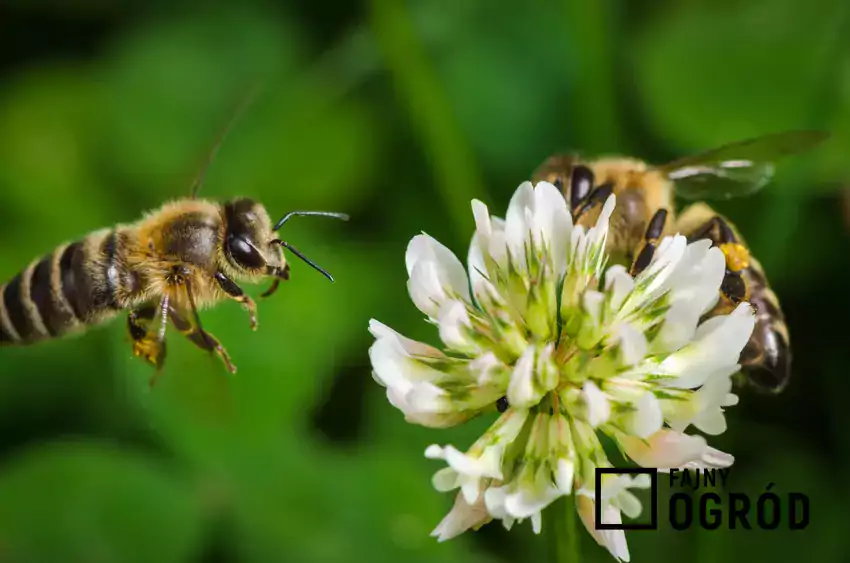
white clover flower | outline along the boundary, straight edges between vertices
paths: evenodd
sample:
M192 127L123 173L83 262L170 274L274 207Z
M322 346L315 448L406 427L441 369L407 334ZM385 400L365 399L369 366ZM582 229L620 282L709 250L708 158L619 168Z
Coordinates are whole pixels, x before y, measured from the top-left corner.
M448 466L435 474L433 484L438 491L460 490L452 510L433 532L442 541L498 518L507 528L528 518L539 533L542 510L559 497L575 493L577 510L592 536L621 561L630 559L623 531L593 529L594 503L601 502L604 522L620 522L621 512L634 519L642 511L639 500L627 490L647 484L624 476L601 483L602 499L594 498L596 467L611 467L598 436L607 435L637 464L661 469L730 466L734 458L708 446L704 438L683 434L690 425L710 435L725 431L724 408L736 404L730 377L740 369L738 359L754 328L753 308L743 302L730 314L698 322L716 303L725 268L724 256L705 239L690 244L680 235L662 239L648 268L633 278L621 264L607 267L608 222L616 203L613 195L605 203L595 227L574 226L564 198L552 184L524 182L512 197L505 219L491 217L484 203L473 201L472 208L477 228L468 255L468 274L454 253L426 234L415 236L407 248L408 289L414 303L438 328L442 349L407 339L374 319L369 328L376 340L369 350L375 379L386 388L389 401L413 423L436 428L451 427L500 405L501 416L465 453L449 445L428 447L426 457L444 460Z

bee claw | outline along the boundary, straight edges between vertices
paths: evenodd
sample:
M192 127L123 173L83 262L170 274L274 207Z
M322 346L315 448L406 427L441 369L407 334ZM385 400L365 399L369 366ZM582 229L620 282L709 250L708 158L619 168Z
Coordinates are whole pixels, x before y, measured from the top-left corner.
M225 348L216 340L211 335L207 334L213 345L211 351L215 352L219 357L224 364L226 369L232 374L235 374L237 370Z
M227 370L231 375L235 375L237 371L236 366L232 362L226 352L223 349L218 351L219 355L224 363Z

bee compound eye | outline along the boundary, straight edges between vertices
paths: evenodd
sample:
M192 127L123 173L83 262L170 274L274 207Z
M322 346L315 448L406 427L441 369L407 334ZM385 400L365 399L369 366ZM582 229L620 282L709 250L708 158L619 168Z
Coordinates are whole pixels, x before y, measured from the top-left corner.
M265 266L265 261L261 254L243 237L231 235L227 240L227 253L231 260L241 267L247 269L259 269Z
M595 177L591 169L583 165L579 165L574 167L571 174L570 189L570 201L573 209L586 199L588 195L591 191L594 185Z

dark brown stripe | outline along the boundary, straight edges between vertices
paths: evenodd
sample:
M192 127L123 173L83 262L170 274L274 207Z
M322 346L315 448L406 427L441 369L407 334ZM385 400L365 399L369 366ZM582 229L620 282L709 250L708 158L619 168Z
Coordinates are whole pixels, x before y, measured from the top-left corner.
M52 286L53 254L42 259L33 270L30 282L30 296L37 308L42 321L50 336L59 336L74 324L74 319L60 303L61 296L54 295Z
M120 280L121 274L117 260L118 233L114 229L104 240L101 247L101 251L104 259L103 266L103 278L105 285L104 291L102 296L104 305L113 309L119 309L115 296L120 286Z
M750 286L751 298L752 304L756 306L760 316L766 315L773 318L782 319L783 315L778 303L773 298L772 292L769 289L766 278L761 270L753 266L749 266L744 272Z
M18 274L15 278L6 285L3 295L4 303L10 322L22 341L29 341L38 336L23 304L21 290L21 274Z
M743 349L739 358L739 363L742 365L753 365L762 363L764 354L761 345L761 340L757 336L753 335Z
M780 320L784 317L781 312L774 303L763 295L754 295L752 299L753 304L757 305L760 316L766 316L775 319Z
M79 303L80 288L78 286L74 268L75 259L78 254L82 255L82 242L75 242L67 247L61 256L59 265L60 269L61 283L61 289L64 297L71 307L76 318L81 321L85 318Z
M70 271L73 276L77 291L77 303L83 322L89 322L100 312L104 309L106 301L103 288L103 280L92 279L92 274L97 272L92 267L92 262L97 260L99 256L88 256L84 245L73 254Z
M787 384L790 374L791 358L787 343L783 335L772 328L769 323L758 323L750 339L757 341L762 353L761 357L753 358L751 363L741 362L745 372L750 380L759 387L767 391L776 392L780 390Z
M31 270L29 287L30 293L30 298L35 305L42 322L47 331L50 336L56 336L60 333L56 318L57 312L51 298L50 278L51 274L51 262L52 256L44 258Z
M3 325L2 321L0 321L0 345L13 344L14 340L10 334L8 333ZM3 308L2 300L0 300L0 308Z
M749 267L745 270L750 277L754 286L757 285L762 287L767 286L767 282L765 274L758 268L751 263Z

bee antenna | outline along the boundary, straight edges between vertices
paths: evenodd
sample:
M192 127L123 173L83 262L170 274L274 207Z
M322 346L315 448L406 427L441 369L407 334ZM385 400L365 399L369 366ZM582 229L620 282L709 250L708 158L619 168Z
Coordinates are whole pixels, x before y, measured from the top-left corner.
M347 214L341 213L321 211L292 211L283 216L276 224L272 230L277 231L292 217L295 216L320 216L336 218L345 221L349 220L349 216ZM297 252L293 250L293 252L297 254Z
M269 244L276 244L287 249L303 261L326 277L332 282L335 281L332 275L307 257L288 242L276 239Z

